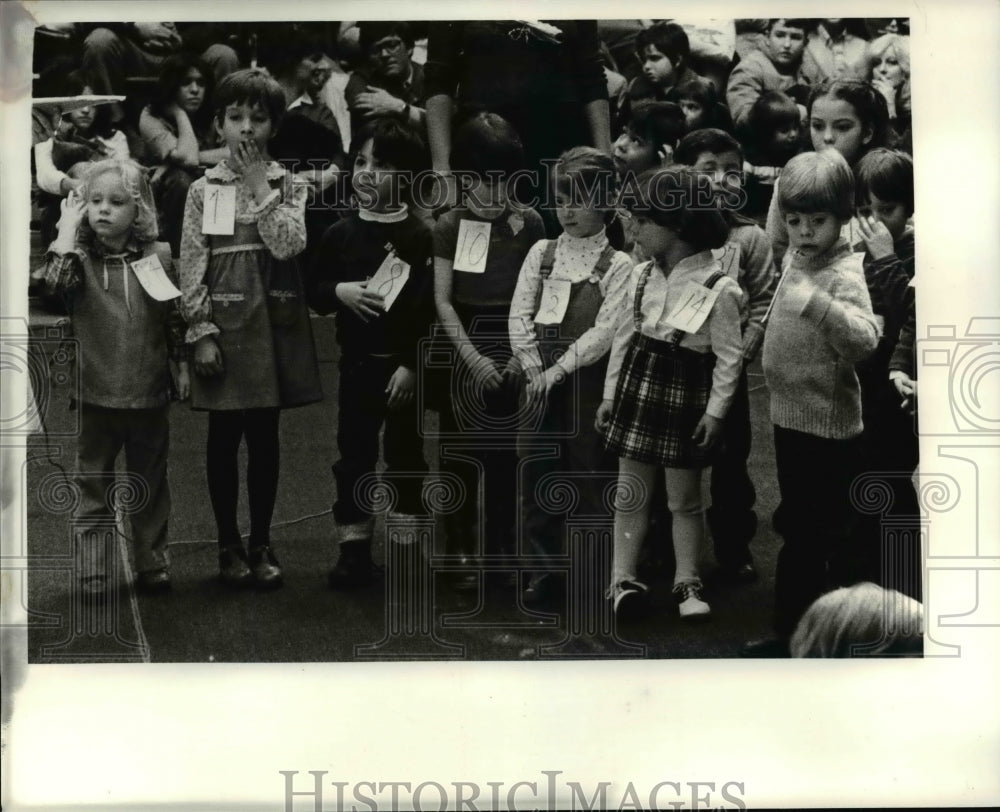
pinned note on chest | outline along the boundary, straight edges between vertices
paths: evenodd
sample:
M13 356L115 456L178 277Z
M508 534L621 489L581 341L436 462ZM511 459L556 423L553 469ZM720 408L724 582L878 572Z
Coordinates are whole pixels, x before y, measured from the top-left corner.
M368 281L367 290L383 297L384 310L388 311L398 296L401 290L408 280L410 272L410 265L398 257L394 252L390 252L374 274Z
M545 325L560 324L566 313L572 285L568 280L554 280L550 278L544 280L538 311L534 319L535 323Z
M157 255L152 254L130 264L135 275L146 292L154 299L158 301L168 301L180 296L181 292L172 282L167 275Z
M718 296L718 292L693 281L687 281L681 291L680 296L665 319L667 324L676 329L689 333L694 333L699 329L708 317Z
M483 274L485 270L490 241L492 223L461 219L459 227L453 269L457 271Z
M202 233L210 235L234 235L236 204L236 186L208 184L205 186Z

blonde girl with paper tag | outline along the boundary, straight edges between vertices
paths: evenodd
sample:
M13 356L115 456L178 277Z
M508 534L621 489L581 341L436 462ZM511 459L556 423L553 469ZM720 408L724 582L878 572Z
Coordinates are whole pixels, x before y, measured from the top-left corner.
M565 554L562 539L565 517L539 499L546 482L563 473L571 477L582 507L594 517L605 516L603 490L616 477L617 460L606 451L592 421L602 398L607 359L619 313L625 306L625 295L632 266L630 256L610 246L605 228L613 217L617 191L616 166L611 156L592 147L576 147L562 154L555 168L554 191L556 214L563 231L557 239L540 241L531 249L521 269L510 312L510 342L525 376L525 398L518 442L520 465L519 487L523 553L541 558L540 571L532 578L525 593L526 603L541 603L560 597L565 586L551 566L551 559Z
M78 346L80 431L77 447L77 486L81 497L74 547L82 596L103 599L109 586L107 529L116 523L113 513L116 458L124 448L125 469L131 480L122 491L133 489L140 480L145 491L129 515L138 588L154 593L170 589L167 540L170 499L167 477L169 437L168 417L172 374L177 393L182 399L188 397L188 370L182 320L177 307L178 290L168 244L156 242L157 220L153 197L143 169L132 160L113 159L96 162L86 171L80 189L69 193L40 278L49 291L66 295Z
M516 130L497 114L479 113L456 130L450 166L469 193L461 204L440 216L434 228L434 296L438 317L449 344L443 351L451 356L449 389L440 406L442 441L441 469L457 475L466 486L466 502L446 519L450 553L463 568L452 581L457 589L475 589L479 582L477 557L485 552L498 567L510 563L517 503L515 446L520 368L511 350L508 323L511 302L521 267L531 247L546 235L539 213L513 204L507 192L511 176L524 168L524 150ZM476 502L480 484L483 489L483 522Z
M658 467L664 467L676 563L674 590L682 619L708 616L711 607L702 599L698 557L706 544L700 478L722 433L724 420L737 388L742 365L739 285L727 275L711 251L726 244L730 229L721 211L714 206L710 180L689 170L667 169L640 176L638 195L630 200L631 215L637 222L637 243L655 259L634 268L613 343L596 427L604 433L607 447L619 456L618 508L615 515L613 572L609 595L618 618L636 617L646 609L649 587L636 578L637 559L648 524L650 501Z
M218 529L220 579L230 585L280 586L282 571L271 548L269 532L278 486L280 409L317 402L322 398L315 349L296 258L307 244L304 217L308 187L267 156L267 144L286 108L283 89L263 70L249 69L230 74L219 84L215 97L215 127L231 154L192 184L187 197L181 241L181 308L188 325L186 339L193 352L192 407L209 412L207 451L208 490ZM239 445L245 436L248 447L247 485L250 520L249 549L245 551L237 521Z
M422 398L416 390L422 339L428 338L433 317L432 238L430 230L410 205L409 183L428 165L427 150L420 133L410 125L387 118L378 118L355 134L356 155L353 160L357 210L327 229L315 253L308 285L312 307L321 314L336 312L337 339L340 346L337 443L340 458L333 465L337 496L333 509L339 557L327 580L332 589L365 587L373 582L372 548L374 521L371 504L365 503L363 481L374 474L379 455L379 436L384 424L384 478L395 494L393 523L412 525L416 517L426 513L420 496L427 467L420 430Z

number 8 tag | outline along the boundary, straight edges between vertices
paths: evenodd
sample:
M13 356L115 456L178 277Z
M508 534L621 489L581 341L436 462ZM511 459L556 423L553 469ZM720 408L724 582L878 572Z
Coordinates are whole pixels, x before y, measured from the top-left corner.
M482 274L485 270L490 240L491 228L492 223L461 219L460 223L453 266L454 270L459 271Z

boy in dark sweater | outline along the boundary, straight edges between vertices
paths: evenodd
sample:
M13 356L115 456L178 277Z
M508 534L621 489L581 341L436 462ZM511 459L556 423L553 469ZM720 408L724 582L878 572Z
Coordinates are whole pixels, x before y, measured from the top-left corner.
M338 493L333 509L340 549L340 558L328 577L334 590L365 586L373 581L371 550L374 523L371 503L361 497L367 488L358 489L359 482L376 471L379 434L384 422L385 479L395 493L395 509L406 517L422 514L421 492L427 467L419 427L416 387L419 341L428 335L433 314L431 232L406 203L410 182L427 165L425 144L416 130L392 119L378 119L356 137L353 183L359 210L328 229L315 253L310 282L311 305L318 313L337 313L337 338L340 345L338 447L341 458L332 466Z

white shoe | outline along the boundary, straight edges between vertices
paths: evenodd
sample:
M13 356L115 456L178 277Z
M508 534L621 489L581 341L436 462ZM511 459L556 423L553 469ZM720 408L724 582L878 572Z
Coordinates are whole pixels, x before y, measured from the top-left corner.
M689 581L674 585L673 591L679 597L679 614L682 619L704 617L711 614L710 605L702 599L701 594L702 584L698 581Z

